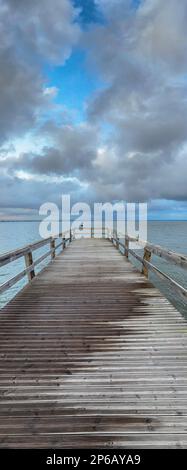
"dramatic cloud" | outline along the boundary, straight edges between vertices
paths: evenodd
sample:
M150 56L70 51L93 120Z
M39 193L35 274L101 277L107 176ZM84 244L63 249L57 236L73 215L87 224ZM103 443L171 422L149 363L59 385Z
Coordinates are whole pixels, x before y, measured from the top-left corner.
M43 67L46 59L49 63L62 64L69 57L72 48L78 39L79 29L75 22L76 12L69 0L53 0L53 3L49 0L27 0L26 2L22 0L0 0L0 113L0 143L14 136L18 136L32 127L43 112L47 112L50 101L53 96L49 93L45 93L44 85L45 81L43 74Z
M82 179L84 172L87 177L87 172L91 168L92 162L96 159L97 155L98 138L96 129L87 125L79 125L75 126L52 127L50 137L53 139L55 147L43 147L41 154L22 154L19 159L9 159L7 163L10 168L18 170L18 169L30 171L36 174L49 175L62 175L78 177Z
M61 65L70 55L72 47L76 43L79 36L79 28L75 21L78 15L78 10L75 9L69 0L44 0L17 0L1 0L1 9L3 13L3 18L6 21L13 38L15 39L16 34L17 46L26 51L29 50L33 55L38 54L42 59L45 58L49 62L54 62Z
M72 198L75 202L77 193L78 191L85 199L85 190L80 186L78 181L66 181L42 180L33 178L29 179L22 177L16 177L4 176L0 177L1 195L1 208L13 208L38 209L42 203L53 201L60 206L61 202L61 197L62 193L72 193Z
M98 132L95 127L84 124L80 124L76 126L70 125L58 126L48 122L43 128L43 132L48 141L50 137L51 146L45 146L37 152L23 153L17 156L14 148L8 148L1 152L0 157L0 168L2 176L1 185L1 206L10 206L14 207L19 202L19 206L37 208L46 200L50 200L60 203L62 193L71 193L72 200L76 201L77 197L83 200L94 199L91 188L89 188L91 178L95 177L97 181L97 171L94 176L93 165L97 158L99 141L98 136Z
M67 0L27 0L0 0L0 90L0 142L4 143L0 155L2 205L15 205L14 190L20 205L24 194L24 204L32 208L48 199L58 201L60 193L70 191L75 199L102 200L124 199L129 201L138 200L187 200L186 174L187 170L187 46L186 38L187 0L144 0L140 1L126 0L95 0L95 6L101 14L102 21L90 24L80 32L79 13L74 5L78 2ZM100 90L90 96L86 107L87 116L74 123L68 120L68 125L57 121L52 107L58 92L56 85L46 85L43 71L46 65L54 67L65 63L75 45L86 52L88 71L101 82ZM31 150L14 155L9 146L11 138L38 126L40 122L40 133L47 142L35 151ZM44 125L42 118L46 113L48 120ZM75 67L80 67L76 57Z
M111 174L117 191L117 179L122 190L120 197L134 199L165 198L187 198L187 185L184 185L184 175L187 135L187 82L185 74L187 73L187 44L185 38L186 32L187 4L185 0L181 0L180 4L175 0L164 2L160 0L143 0L135 11L130 1L96 0L98 4L107 17L106 24L99 25L87 35L87 43L92 65L107 82L106 88L97 94L89 103L88 110L90 122L110 124L111 128L108 137L108 144L109 154L113 148L113 169L110 161L110 174L104 172L105 163L100 165L103 185L111 184ZM181 154L183 154L183 165L181 165Z

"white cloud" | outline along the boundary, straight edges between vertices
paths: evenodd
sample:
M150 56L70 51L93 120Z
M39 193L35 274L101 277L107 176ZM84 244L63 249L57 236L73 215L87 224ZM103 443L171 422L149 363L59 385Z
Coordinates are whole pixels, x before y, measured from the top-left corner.
M58 95L59 89L56 87L45 87L43 91L44 95L50 96L54 98Z

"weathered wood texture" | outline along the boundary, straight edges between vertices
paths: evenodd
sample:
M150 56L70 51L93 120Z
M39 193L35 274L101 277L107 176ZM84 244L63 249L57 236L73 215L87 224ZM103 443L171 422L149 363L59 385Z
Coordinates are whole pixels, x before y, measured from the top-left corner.
M0 313L0 447L26 448L31 447L48 448L79 447L166 448L187 448L187 323L174 308L145 277L141 274L106 240L91 239L76 240L37 277Z

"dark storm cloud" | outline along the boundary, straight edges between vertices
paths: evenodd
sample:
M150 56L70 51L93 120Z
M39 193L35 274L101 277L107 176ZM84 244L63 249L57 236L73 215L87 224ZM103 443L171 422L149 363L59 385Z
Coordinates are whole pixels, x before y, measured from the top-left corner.
M0 52L0 109L0 143L12 136L18 136L33 126L37 119L40 107L48 106L48 101L43 94L40 74L27 64L26 66L22 61L18 62L12 49L11 50Z
M1 208L20 208L31 209L33 208L38 209L42 203L44 203L47 201L56 203L60 208L61 202L61 195L64 193L71 193L75 201L76 199L76 195L78 191L84 195L84 191L79 185L78 181L70 181L56 182L48 180L48 181L35 180L34 178L30 180L25 180L21 178L9 175L5 175L7 176L0 177L1 197Z

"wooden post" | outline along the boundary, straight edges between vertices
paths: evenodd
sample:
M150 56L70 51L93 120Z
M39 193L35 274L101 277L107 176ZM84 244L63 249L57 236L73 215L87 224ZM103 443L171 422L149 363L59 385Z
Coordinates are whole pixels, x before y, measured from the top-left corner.
M66 247L66 240L64 236L62 240L63 240L63 246L62 244L64 250Z
M115 247L116 245L116 241L115 241L117 236L116 232L113 232L113 243Z
M127 259L129 256L129 251L128 253L129 247L129 239L127 235L125 238L125 247L124 254L126 257Z
M91 238L95 237L94 236L94 230L92 226L91 228Z
M144 255L143 260L147 261L149 262L151 258L151 253L145 246L144 251ZM143 264L142 267L142 274L144 274L148 279L148 270L147 266Z
M50 242L51 256L52 261L55 257L55 239L53 238Z
M32 266L33 262L32 252L31 250L26 254L25 255L25 263L27 268L31 266ZM33 267L33 271L32 269L31 271L27 273L28 279L28 280L30 283L35 276L35 272Z
M70 244L72 241L72 232L70 228Z
M113 235L113 241L115 245L116 249L120 248L119 247L118 239L117 232L116 230Z
M118 251L119 247L119 239L116 233L116 248Z

